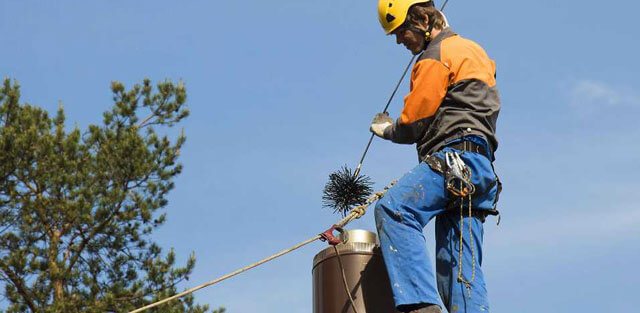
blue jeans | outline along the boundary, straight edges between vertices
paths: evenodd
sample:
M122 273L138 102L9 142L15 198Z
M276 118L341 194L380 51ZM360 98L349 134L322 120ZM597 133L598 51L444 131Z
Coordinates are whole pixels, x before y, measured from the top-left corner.
M489 312L488 296L483 273L481 269L482 260L483 222L481 218L476 216L468 217L468 197L464 202L463 232L462 237L463 249L462 260L460 260L460 202L454 202L454 208L447 208L450 202L459 198L451 195L445 187L443 174L433 170L423 161L399 180L375 205L375 218L383 257L389 276L396 306L398 307L417 304L440 304L440 299L450 313ZM476 190L472 197L473 210L494 210L498 191L497 177L494 172L491 162L487 157L477 153L465 152L446 147L434 155L443 159L446 151L457 151L465 163L471 170L471 178ZM436 273L433 272L433 264L428 256L423 229L433 217L436 217L435 233L436 249ZM458 272L461 261L464 280L470 281L475 276L468 290L464 283L458 281ZM469 140L482 145L489 151L485 141L477 137L468 137L463 140Z

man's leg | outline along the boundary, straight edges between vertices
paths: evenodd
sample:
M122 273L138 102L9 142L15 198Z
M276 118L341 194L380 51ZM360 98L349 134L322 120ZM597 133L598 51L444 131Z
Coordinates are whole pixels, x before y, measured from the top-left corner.
M462 263L460 259L460 214L459 209L452 209L436 217L436 265L438 289L443 302L449 313L472 313L481 312L485 313L489 311L489 305L487 291L481 266L482 262L483 222L477 217L463 217L464 223L462 237ZM470 289L465 283L458 280L461 262L462 267L463 279L470 283Z
M450 208L436 218L436 267L438 288L444 304L450 313L458 313L489 312L489 304L483 272L481 268L483 253L483 223L479 217L469 217L466 198L463 209L462 258L460 258L460 211L459 202L453 201ZM466 164L470 168L472 181L476 188L475 192L472 196L474 210L488 211L495 209L498 191L498 182L490 160L482 154L458 151L447 147L442 151L457 151ZM461 263L462 265L463 279L470 283L470 289L465 283L457 280ZM475 143L485 145L485 149L489 150L485 141L471 138Z
M435 172L426 164L421 163L399 180L376 205L375 210L376 223L383 257L389 276L396 306L400 307L419 304L439 304L439 300L432 263L428 255L423 230L424 226L435 216L443 211L447 200L442 175Z

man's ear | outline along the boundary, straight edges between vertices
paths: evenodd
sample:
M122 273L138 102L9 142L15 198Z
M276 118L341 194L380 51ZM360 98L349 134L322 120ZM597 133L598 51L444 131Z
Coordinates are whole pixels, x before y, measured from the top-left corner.
M417 20L414 21L413 24L415 27L426 32L429 27L429 16L425 15L423 19Z
M428 30L429 16L425 14L420 18L415 17L413 14L409 14L407 17L412 24L417 28L424 31Z
M428 29L429 21L430 23L429 16L427 14L423 15L424 18L418 23L420 23L420 27L426 31Z

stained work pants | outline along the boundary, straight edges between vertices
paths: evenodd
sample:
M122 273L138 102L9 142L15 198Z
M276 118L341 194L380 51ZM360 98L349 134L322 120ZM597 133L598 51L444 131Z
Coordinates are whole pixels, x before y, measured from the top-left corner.
M396 306L401 306L425 303L437 304L441 301L450 313L464 312L469 313L490 311L484 276L481 267L482 261L483 219L477 215L469 217L468 208L468 198L463 202L464 230L462 234L463 252L460 260L460 202L453 202L453 207L447 208L451 201L460 200L446 190L443 174L435 171L422 162L399 180L376 205L375 212L376 224L383 256L390 280ZM434 155L443 159L445 151L457 151L472 173L472 181L477 190L472 196L472 209L477 210L494 210L498 191L497 179L490 160L481 154L456 150L446 147ZM436 220L435 230L436 254L435 274L427 250L423 229L434 216ZM475 277L468 291L464 283L458 281L459 262L462 262L463 278L470 282L475 262ZM483 140L474 137L467 139L486 146Z

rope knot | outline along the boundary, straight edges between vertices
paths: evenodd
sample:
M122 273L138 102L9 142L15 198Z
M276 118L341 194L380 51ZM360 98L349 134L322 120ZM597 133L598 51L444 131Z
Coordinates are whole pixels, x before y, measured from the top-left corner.
M365 215L366 211L364 206L358 206L354 208L353 207L352 212L355 213L355 219L360 218Z

